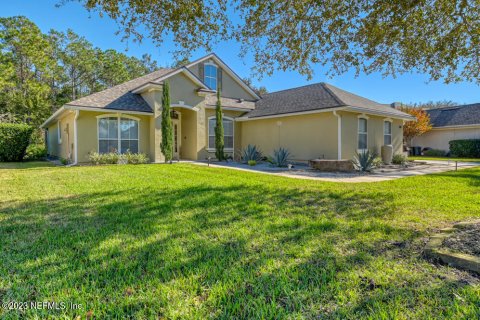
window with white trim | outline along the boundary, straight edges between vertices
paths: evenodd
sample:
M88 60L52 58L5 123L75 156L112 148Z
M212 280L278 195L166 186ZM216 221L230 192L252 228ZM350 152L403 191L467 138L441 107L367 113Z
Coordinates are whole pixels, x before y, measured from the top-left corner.
M224 149L228 149L233 150L234 128L233 120L228 118L223 118L224 138ZM216 118L214 117L209 118L208 139L208 149L216 149L215 142L215 134Z
M389 121L384 121L384 145L391 145L392 143L392 123Z
M212 64L205 64L204 67L204 82L209 88L213 90L217 90L217 66Z
M62 142L62 134L61 125L61 121L58 121L57 124L57 134L58 144L61 144Z
M98 118L98 143L99 153L108 153L112 152L125 153L128 151L132 153L138 153L139 141L139 129L138 120L124 117L114 117L109 116L105 117Z
M368 138L367 129L368 124L367 123L367 119L363 118L359 118L358 121L358 149L361 150L366 150L368 147Z

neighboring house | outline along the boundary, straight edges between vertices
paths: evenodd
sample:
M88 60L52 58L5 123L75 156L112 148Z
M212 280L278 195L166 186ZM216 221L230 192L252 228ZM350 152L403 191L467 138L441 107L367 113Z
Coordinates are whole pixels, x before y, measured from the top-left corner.
M384 144L392 145L395 153L402 153L402 133L403 122L414 118L387 105L374 102L324 83L310 85L259 96L214 53L176 69L162 69L141 77L65 104L41 125L46 131L48 153L53 156L70 159L74 163L88 162L88 152L95 151L102 153L114 151L123 153L127 151L146 153L153 162L163 162L164 158L160 151L161 135L161 106L162 86L165 81L170 83L175 159L204 160L215 155L215 139L214 135L215 119L216 89L221 89L224 125L225 152L235 157L239 156L241 150L249 144L255 144L267 155L272 154L274 149L281 147L289 149L294 160L305 161L316 158L335 159L352 159L357 150L368 149L378 152Z
M450 107L439 108L427 110L432 124L432 130L418 137L414 138L412 145L424 148L429 148L449 151L449 141L461 139L480 139L480 103L473 104Z

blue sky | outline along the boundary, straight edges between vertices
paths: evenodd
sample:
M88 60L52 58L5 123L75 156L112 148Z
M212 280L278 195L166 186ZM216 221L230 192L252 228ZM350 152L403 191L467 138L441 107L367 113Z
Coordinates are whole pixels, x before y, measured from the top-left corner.
M383 103L388 103L396 101L407 103L446 100L450 100L460 103L473 103L480 102L480 86L474 83L461 83L445 85L441 82L428 82L428 76L421 74L405 74L396 78L384 78L379 74L361 75L355 79L353 71L334 78L326 78L324 69L320 66L316 66L314 78L309 81L304 77L295 72L275 72L271 77L265 77L260 81L254 80L254 84L266 86L269 91L274 91L324 81L349 91ZM168 65L172 62L170 51L174 48L172 43L166 42L160 48L154 46L152 42L147 39L140 44L122 42L120 36L114 35L118 28L115 22L106 17L101 18L95 13L89 13L77 2L68 2L60 7L54 6L61 0L24 0L20 1L0 0L1 8L0 16L24 15L34 22L45 32L52 28L57 30L64 31L70 28L79 34L85 37L96 46L104 49L113 48L120 51L124 51L128 48L126 54L140 57L144 53L148 53L162 65ZM221 58L241 76L250 76L253 62L247 58L243 60L238 57L239 45L233 42L219 44L213 49ZM191 55L192 60L202 56L206 53L198 51Z

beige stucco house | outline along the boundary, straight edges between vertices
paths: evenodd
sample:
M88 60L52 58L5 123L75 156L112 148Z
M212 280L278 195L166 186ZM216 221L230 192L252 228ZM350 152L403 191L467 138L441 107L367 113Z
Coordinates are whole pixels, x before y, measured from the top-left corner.
M450 148L448 143L453 140L468 139L480 139L480 103L446 107L427 110L432 126L432 130L425 133L413 139L412 146L419 146L423 148L429 148L441 150L448 152Z
M413 120L410 116L387 105L368 100L325 83L315 84L272 93L260 97L232 70L216 54L210 54L178 69L162 69L125 83L65 104L41 125L46 131L46 143L50 155L71 160L74 164L88 161L89 152L96 151L101 153L114 151L123 153L128 150L148 154L152 162L162 162L164 158L160 151L161 133L161 103L162 87L166 80L170 83L175 159L203 160L215 154L214 138L216 90L220 89L224 117L225 151L236 158L248 144L257 145L267 156L280 147L287 148L295 161L307 161L314 158L337 159L351 159L358 149L369 149L380 153L380 148L386 144L392 145L395 153L402 153L402 129L404 121Z

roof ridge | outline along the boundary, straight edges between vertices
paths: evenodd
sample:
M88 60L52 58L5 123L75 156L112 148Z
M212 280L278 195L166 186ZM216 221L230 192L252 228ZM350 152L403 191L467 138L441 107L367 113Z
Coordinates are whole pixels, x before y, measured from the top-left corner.
M300 86L291 88L284 89L268 93L263 95L263 96L267 96L269 95L278 93L287 91L294 90L306 87L322 84L322 82L316 82L318 83L313 83Z
M326 83L322 83L326 85L327 85L336 89L347 93L350 95L366 100L372 102L376 104L387 106L389 106L389 104L386 104L375 101L365 97L349 91L343 89L335 86L331 84ZM346 104L345 102L344 104Z
M326 86L329 85L329 86L331 85L325 82L321 82L322 87L336 100L339 105L346 105L346 103L345 102L341 100L341 98L334 94L332 90ZM334 87L333 84L332 86Z
M445 106L436 108L432 108L426 110L428 111L439 110L453 108L461 108L468 107L479 106L480 104L480 103L470 103L472 104L467 104L451 106Z

